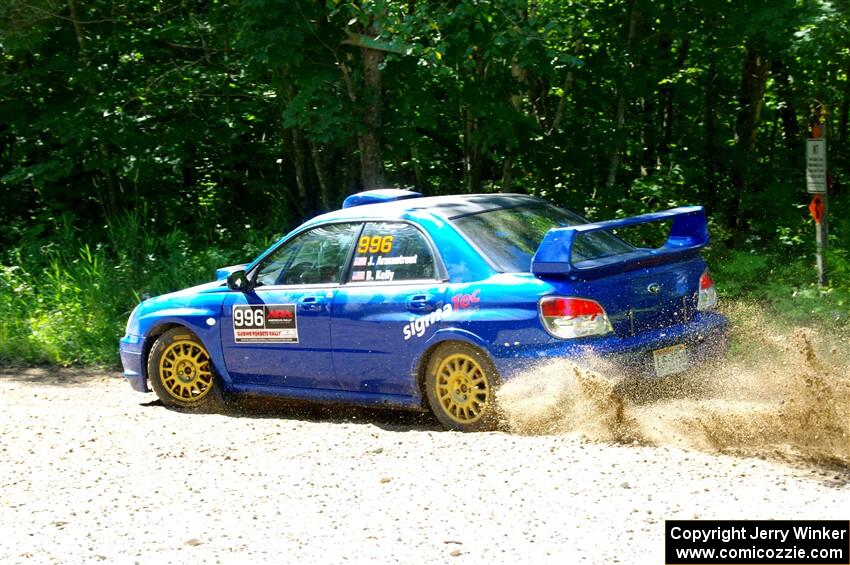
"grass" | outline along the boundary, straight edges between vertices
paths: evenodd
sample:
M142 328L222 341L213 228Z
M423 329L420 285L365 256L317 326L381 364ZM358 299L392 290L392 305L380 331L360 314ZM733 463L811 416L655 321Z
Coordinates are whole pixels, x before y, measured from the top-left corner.
M143 212L125 214L107 227L108 242L95 245L78 241L72 232L59 233L51 244L35 248L22 246L9 254L5 264L0 264L0 362L21 364L100 365L118 365L117 345L128 316L144 295L154 296L212 280L216 268L248 260L271 243L271 239L252 238L245 244L237 245L224 241L198 250L186 234L175 228L162 237L151 232Z
M37 238L21 237L21 244L0 260L0 362L21 364L118 365L117 344L128 316L144 294L154 296L211 280L217 267L244 262L255 256L276 238L251 236L269 230L252 230L239 235L248 239L247 243L223 236L200 245L176 227L163 236L154 232L144 210L126 213L107 225L105 242L85 243L70 229L57 229L48 244ZM798 238L785 246L761 253L715 249L707 254L722 299L755 301L763 305L778 322L846 331L850 326L850 252L835 245L827 258L832 284L822 291L816 287L813 257L805 242Z
M815 269L813 257L790 258L784 254L762 255L746 252L731 252L724 258L715 258L711 265L722 299L743 299L760 303L777 319L789 325L802 326L815 326L840 330L850 330L850 263L844 250L835 250L827 256L831 284L822 289L817 286Z

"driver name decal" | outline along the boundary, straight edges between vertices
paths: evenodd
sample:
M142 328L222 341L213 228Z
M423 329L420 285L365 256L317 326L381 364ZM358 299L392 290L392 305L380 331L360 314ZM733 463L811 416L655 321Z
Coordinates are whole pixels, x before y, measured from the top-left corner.
M298 343L297 320L295 304L274 304L270 305L233 305L233 324L235 343Z

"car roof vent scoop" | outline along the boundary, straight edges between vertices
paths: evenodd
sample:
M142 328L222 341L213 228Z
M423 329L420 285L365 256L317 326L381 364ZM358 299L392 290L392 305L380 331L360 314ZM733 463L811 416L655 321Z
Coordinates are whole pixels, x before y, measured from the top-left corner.
M397 189L377 189L360 192L349 196L343 202L342 208L349 208L362 205L397 201L421 197L421 193L412 191Z

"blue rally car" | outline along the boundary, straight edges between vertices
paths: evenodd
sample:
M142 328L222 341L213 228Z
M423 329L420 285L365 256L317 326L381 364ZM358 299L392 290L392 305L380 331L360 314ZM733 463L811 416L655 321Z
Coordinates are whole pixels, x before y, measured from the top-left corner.
M541 360L561 357L604 356L630 374L654 377L680 372L725 348L727 320L714 310L717 300L713 281L699 252L709 241L705 210L697 206L596 223L534 197L502 194L424 197L414 192L388 189L363 192L347 197L342 209L311 219L276 243L250 264L218 269L216 281L142 302L131 315L119 347L125 375L135 390L148 392L148 381L164 405L189 409L215 409L229 393L265 394L300 399L431 410L447 428L469 431L493 426L499 385ZM635 248L613 234L611 230L657 221L670 221L669 239L658 249Z

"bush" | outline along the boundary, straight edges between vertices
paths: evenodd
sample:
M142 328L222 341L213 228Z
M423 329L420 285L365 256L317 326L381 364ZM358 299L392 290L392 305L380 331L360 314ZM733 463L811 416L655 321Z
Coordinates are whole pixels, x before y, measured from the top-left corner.
M157 237L143 210L139 212L129 212L107 225L107 242L96 244L81 242L70 229L54 232L54 241L38 247L30 240L5 258L6 264L0 264L0 361L31 363L83 364L118 364L117 345L129 314L144 295L154 296L212 280L215 268L249 260L271 243L272 238L252 237L243 245L215 245L198 248L186 234L174 227L163 237Z

